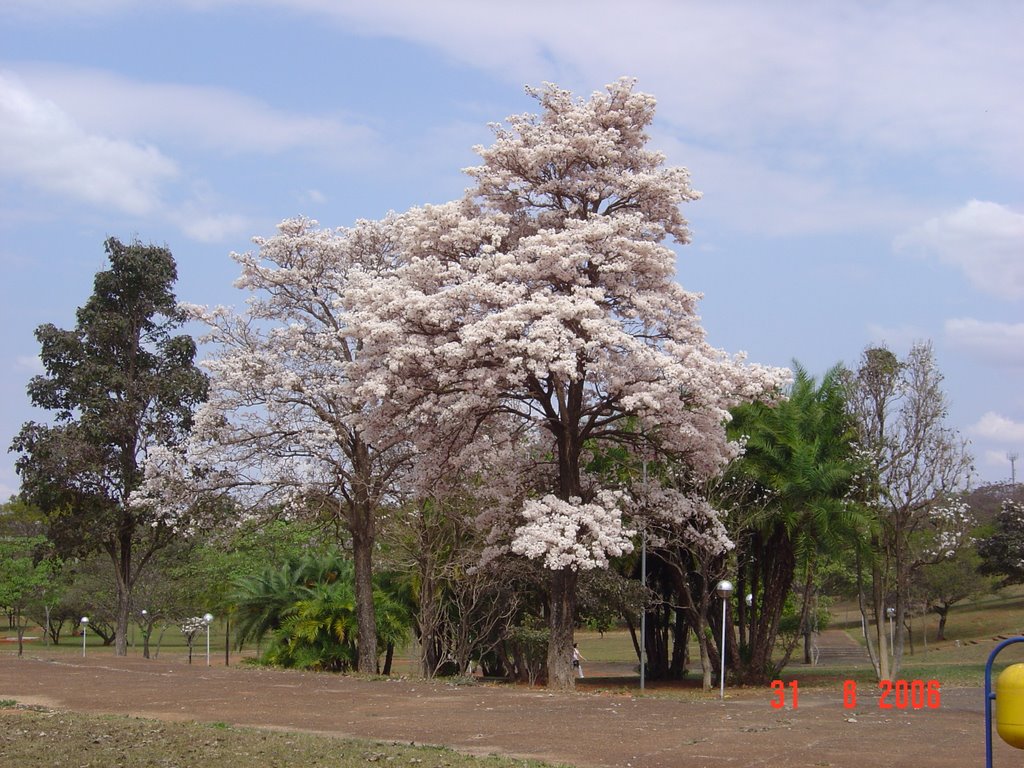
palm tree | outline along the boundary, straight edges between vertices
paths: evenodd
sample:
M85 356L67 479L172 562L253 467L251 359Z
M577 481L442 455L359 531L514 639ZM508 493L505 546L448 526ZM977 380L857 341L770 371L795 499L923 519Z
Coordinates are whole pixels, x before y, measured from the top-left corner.
M763 683L775 676L781 665L774 664L772 659L784 606L800 563L804 565L802 624L807 627L815 564L818 554L858 543L865 524L857 506L845 499L857 472L854 444L855 434L846 411L840 365L829 370L818 385L800 364L795 364L795 377L786 400L774 405L757 403L736 408L730 428L734 437L745 439L745 454L732 467L733 478L747 485L746 502L758 512L739 516L740 530L736 530L739 573L737 595L755 595L750 609L741 613L746 623L739 633L746 641L738 656L743 678L749 682Z
M271 644L264 656L265 662L281 666L326 671L344 672L352 669L357 660L357 628L354 587L354 573L350 563L348 577L333 581L301 585L297 591L302 597L285 610L280 626L274 631Z
M263 662L284 666L332 671L348 671L356 666L358 659L358 625L354 586L355 573L352 562L338 555L291 557L283 564L237 582L235 596L238 614L238 642L260 641L269 634L272 642L263 656ZM376 654L387 653L385 673L390 672L390 661L396 645L408 637L414 609L403 592L401 582L385 573L375 575L374 601L378 619Z

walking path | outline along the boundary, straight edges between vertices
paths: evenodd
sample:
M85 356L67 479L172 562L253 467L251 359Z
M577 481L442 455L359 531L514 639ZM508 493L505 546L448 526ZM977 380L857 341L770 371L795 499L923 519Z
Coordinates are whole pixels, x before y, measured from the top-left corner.
M827 629L819 634L816 641L818 653L817 664L821 666L833 666L856 667L870 665L870 659L864 646L859 643L846 632L838 629Z
M801 689L796 709L788 698L784 710L771 708L772 692L765 689L729 690L723 702L717 695L691 691L638 697L634 677L611 689L566 694L506 685L456 685L408 679L377 680L246 667L187 665L179 661L91 655L87 658L65 653L20 658L7 650L0 652L0 698L59 709L317 732L337 736L443 745L476 754L498 753L584 767L631 766L650 768L735 766L879 768L899 763L951 768L984 764L983 695L977 688L943 690L940 708L914 711L883 710L872 691L861 691L856 708L844 709L841 690ZM998 764L1017 765L1020 755L998 741L995 756Z

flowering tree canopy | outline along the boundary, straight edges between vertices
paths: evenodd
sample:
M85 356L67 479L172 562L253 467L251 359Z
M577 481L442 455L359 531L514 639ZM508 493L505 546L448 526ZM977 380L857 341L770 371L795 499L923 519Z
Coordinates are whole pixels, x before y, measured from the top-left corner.
M684 168L665 168L663 155L646 149L646 129L654 117L654 99L623 79L585 101L551 85L530 92L543 107L540 115L515 115L496 129L494 145L477 149L484 163L466 171L477 183L462 201L408 211L399 225L403 262L391 273L352 272L346 297L353 331L365 344L359 376L364 397L380 399L382 406L367 414L367 427L379 435L398 425L417 424L419 444L432 453L440 443L449 455L475 451L488 420L499 417L535 434L550 459L550 480L511 506L519 520L511 550L542 560L551 571L549 673L552 683L572 685L570 656L576 572L628 549L618 504L584 469L588 447L612 440L683 459L696 479L713 476L738 452L723 431L731 405L774 394L789 372L744 364L709 345L694 308L698 297L675 282L675 253L662 242L670 236L682 244L690 238L679 204L698 198Z
M197 415L186 462L164 454L150 465L160 481L153 484L178 494L196 478L204 478L207 485L222 483L248 498L253 509L268 501L317 512L346 529L352 540L359 633L359 670L376 673L376 629L372 590L372 563L376 513L402 463L402 450L393 443L367 442L356 423L364 405L351 394L350 370L358 358L358 342L346 334L344 316L337 303L352 268L370 276L391 270L395 256L391 221L357 223L351 230L319 230L317 222L301 218L283 221L275 238L255 239L258 252L232 255L243 270L235 285L251 293L244 314L227 308L189 307L190 313L211 328L204 341L216 345L214 354L204 363L213 376L209 401Z

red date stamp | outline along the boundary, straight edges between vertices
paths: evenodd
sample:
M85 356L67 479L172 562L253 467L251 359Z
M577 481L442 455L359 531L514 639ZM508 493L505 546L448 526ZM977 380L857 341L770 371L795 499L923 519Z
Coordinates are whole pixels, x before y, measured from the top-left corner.
M941 705L941 687L938 680L923 681L919 680L908 681L903 679L893 681L885 680L878 685L879 695L878 707L885 710L930 709L938 709ZM771 684L773 696L770 706L775 709L782 709L789 705L793 710L799 707L799 681L793 680L787 683L781 680L774 680ZM853 680L847 680L843 682L842 694L843 708L852 709L857 708L858 692L857 683Z

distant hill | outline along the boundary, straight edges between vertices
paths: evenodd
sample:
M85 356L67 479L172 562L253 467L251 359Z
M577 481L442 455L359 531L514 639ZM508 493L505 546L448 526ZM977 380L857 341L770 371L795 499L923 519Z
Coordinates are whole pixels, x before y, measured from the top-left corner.
M979 524L987 524L993 521L1004 500L1013 500L1024 504L1024 486L1020 483L1014 484L1004 482L984 485L965 493L964 497L971 508Z

